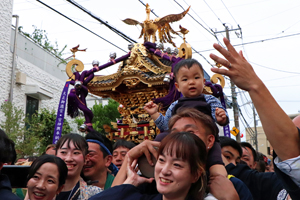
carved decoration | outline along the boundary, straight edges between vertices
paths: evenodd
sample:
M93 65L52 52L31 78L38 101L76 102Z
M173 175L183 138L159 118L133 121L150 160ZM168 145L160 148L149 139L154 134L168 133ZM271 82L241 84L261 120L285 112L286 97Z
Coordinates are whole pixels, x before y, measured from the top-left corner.
M129 25L140 25L142 28L141 33L139 38L143 37L144 35L144 42L149 41L149 43L152 37L152 42L155 43L157 39L156 38L156 32L158 32L160 42L169 43L176 47L175 43L172 41L172 37L170 33L172 33L178 35L178 33L173 30L170 25L170 23L175 22L180 20L186 15L190 8L179 14L172 14L161 18L157 18L153 20L150 20L150 12L151 12L149 4L146 4L146 16L147 14L146 20L142 23L136 20L128 18L122 21L125 23Z

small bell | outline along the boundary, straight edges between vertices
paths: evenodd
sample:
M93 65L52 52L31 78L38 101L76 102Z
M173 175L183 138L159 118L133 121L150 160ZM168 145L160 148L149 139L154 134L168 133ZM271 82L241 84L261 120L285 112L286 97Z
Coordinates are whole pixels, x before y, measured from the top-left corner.
M128 45L128 49L131 51L134 46L135 45L131 43L129 44Z
M174 48L172 51L172 55L176 56L179 52L178 48Z
M170 74L166 74L163 80L164 83L170 83L170 78L171 80Z
M79 131L84 132L87 130L87 125L86 124L82 124L79 128Z
M92 66L96 65L99 66L99 64L100 64L98 60L93 60L92 65Z
M74 85L76 89L81 89L82 85L81 81L75 81L75 85Z
M163 43L158 43L157 48L158 49L162 51L164 48L164 47Z
M169 47L166 48L166 53L169 54L171 54L171 48Z
M114 60L116 57L116 52L111 52L109 56L111 60Z

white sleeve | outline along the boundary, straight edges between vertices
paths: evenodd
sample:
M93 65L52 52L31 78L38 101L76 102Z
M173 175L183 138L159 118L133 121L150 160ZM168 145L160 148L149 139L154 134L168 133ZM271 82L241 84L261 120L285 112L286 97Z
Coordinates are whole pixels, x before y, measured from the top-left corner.
M300 186L300 156L293 158L287 160L281 161L279 157L277 157L274 159L274 163L280 171L281 171L289 176L299 188Z

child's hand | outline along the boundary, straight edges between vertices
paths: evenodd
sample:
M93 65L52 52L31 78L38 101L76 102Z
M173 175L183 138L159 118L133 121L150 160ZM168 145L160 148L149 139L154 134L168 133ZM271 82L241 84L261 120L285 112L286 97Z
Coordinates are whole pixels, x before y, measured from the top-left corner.
M225 125L227 121L227 118L225 110L224 110L221 108L216 108L215 115L216 119L218 123L218 124L223 125Z
M149 101L151 102L146 103L144 107L144 109L149 113L147 114L152 115L158 112L158 108L157 103L156 105L153 101Z

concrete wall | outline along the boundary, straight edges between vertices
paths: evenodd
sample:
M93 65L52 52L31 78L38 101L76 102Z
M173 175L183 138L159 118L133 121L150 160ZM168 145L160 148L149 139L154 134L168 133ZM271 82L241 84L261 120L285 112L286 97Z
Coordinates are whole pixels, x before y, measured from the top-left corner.
M12 15L13 1L11 0L1 0L0 3L0 57L0 92L0 102L2 102L6 99L8 99L10 82L11 71L12 61L12 55L10 51L10 41L11 29ZM0 112L0 118L3 116Z
M53 54L44 49L39 45L22 34L19 33L17 37L17 52L18 58L21 58L31 63L35 66L46 72L51 75L54 76L62 81L64 81L68 78L65 72L64 73L65 67L66 65L62 63L60 59L59 59ZM14 39L15 31L12 27L11 31L10 44L10 50L12 54L13 52Z

